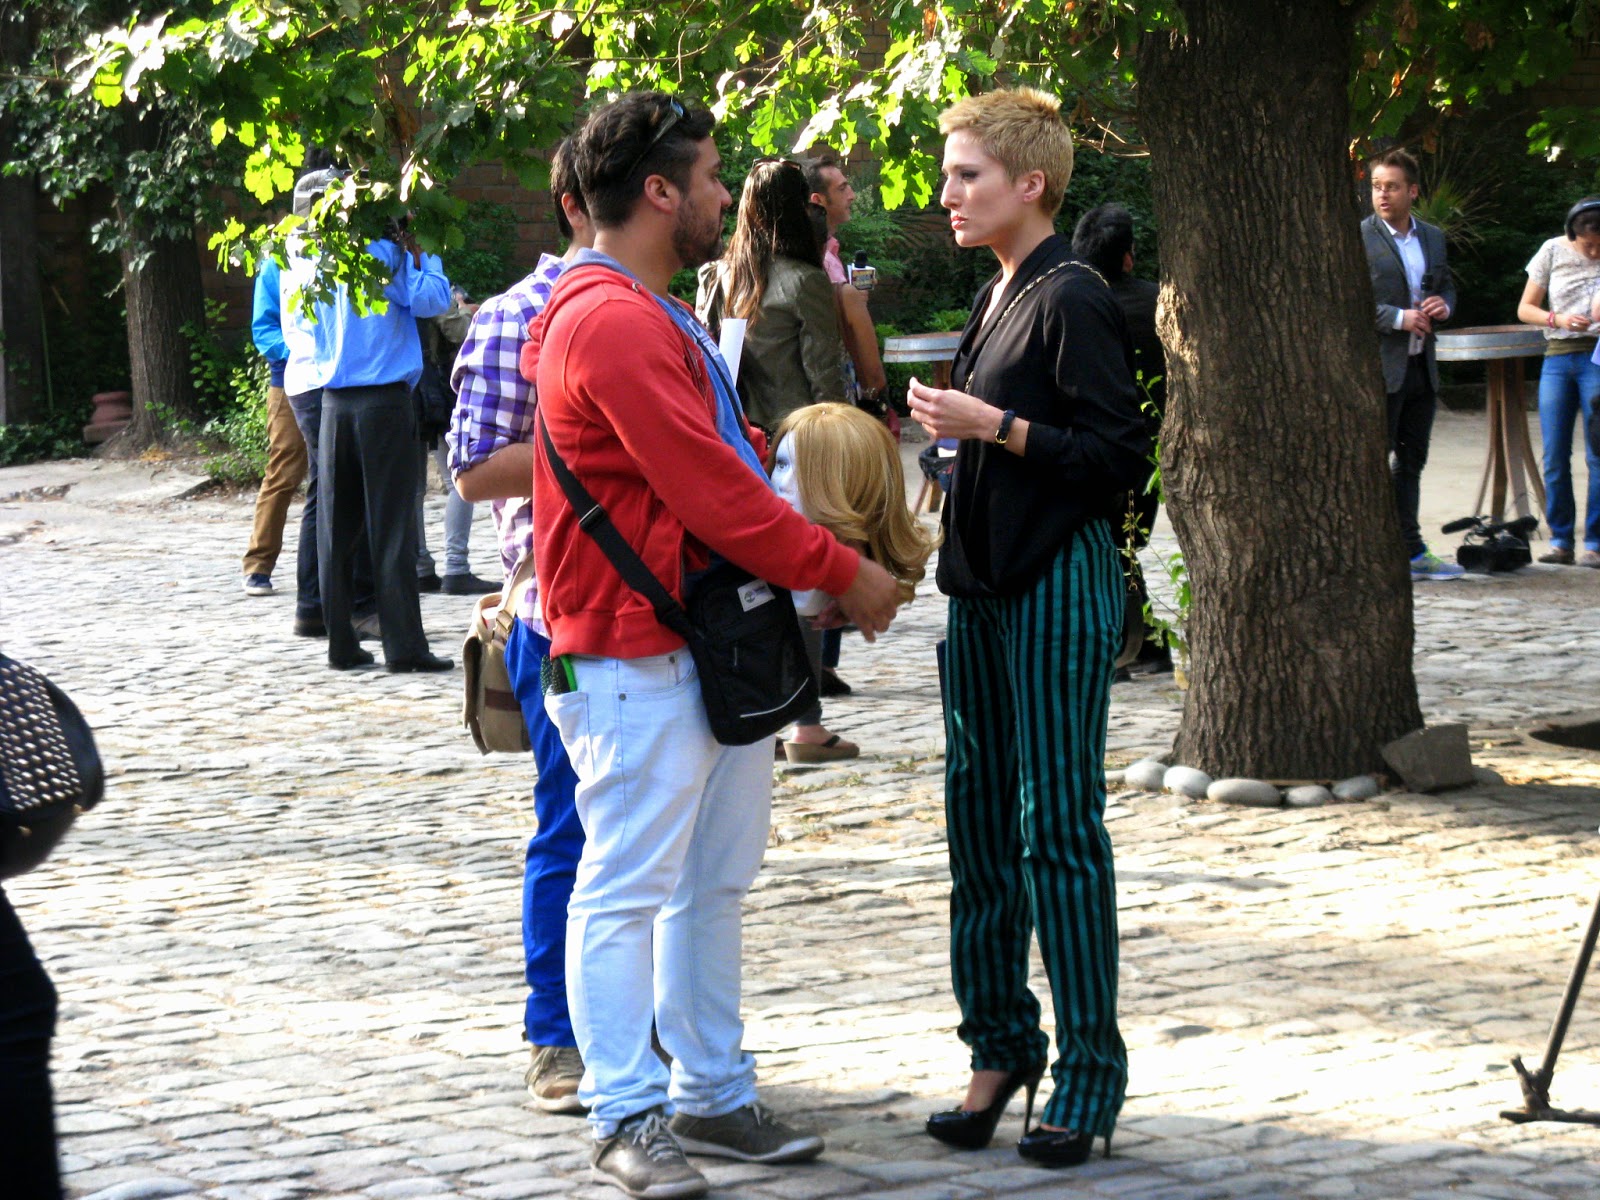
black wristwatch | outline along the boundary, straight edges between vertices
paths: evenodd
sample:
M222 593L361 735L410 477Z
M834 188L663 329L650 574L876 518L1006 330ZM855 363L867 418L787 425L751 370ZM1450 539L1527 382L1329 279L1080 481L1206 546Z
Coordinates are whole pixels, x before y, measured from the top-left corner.
M1005 445L1009 436L1016 414L1014 410L1004 410L997 431L994 437L994 443L998 445Z

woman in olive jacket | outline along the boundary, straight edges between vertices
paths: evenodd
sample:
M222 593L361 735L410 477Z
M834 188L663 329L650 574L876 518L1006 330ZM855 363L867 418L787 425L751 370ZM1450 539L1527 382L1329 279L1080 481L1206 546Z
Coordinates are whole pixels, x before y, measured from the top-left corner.
M725 258L702 268L696 308L703 322L716 332L724 316L748 320L739 372L739 388L749 420L770 434L790 411L815 403L844 401L843 349L833 288L822 266L822 251L807 210L809 199L801 169L793 162L765 159L756 162L742 192L736 227Z
M809 192L800 166L787 160L757 160L743 188L735 231L724 259L701 268L697 314L716 333L723 317L748 320L737 381L749 421L765 430L770 440L775 429L792 411L814 404L845 401L844 348L838 325L835 291L822 266L822 243L810 212ZM820 703L799 718L792 735L777 748L779 756L796 763L821 763L858 757L860 747L825 729ZM802 633L820 685L822 634L805 622Z

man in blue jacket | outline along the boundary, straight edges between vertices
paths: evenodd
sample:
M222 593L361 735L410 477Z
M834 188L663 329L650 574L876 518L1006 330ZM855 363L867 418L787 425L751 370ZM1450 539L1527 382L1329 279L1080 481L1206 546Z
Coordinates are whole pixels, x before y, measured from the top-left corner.
M330 301L316 301L308 314L300 298L312 287L317 262L303 253L292 254L283 278L283 329L290 356L284 379L291 394L322 389L322 406L318 453L318 553L321 596L330 667L345 669L371 664L374 656L360 648L352 618L352 574L359 536L364 528L371 551L385 666L392 672L450 670L453 661L431 654L421 621L415 568L417 553L413 505L417 479L416 430L411 395L423 368L416 318L439 315L452 305L450 286L437 256L422 254L400 228L393 235L368 243L367 252L381 264L389 281L384 289L385 312L358 313L345 283L338 284ZM308 172L296 185L297 212L341 177L335 170Z

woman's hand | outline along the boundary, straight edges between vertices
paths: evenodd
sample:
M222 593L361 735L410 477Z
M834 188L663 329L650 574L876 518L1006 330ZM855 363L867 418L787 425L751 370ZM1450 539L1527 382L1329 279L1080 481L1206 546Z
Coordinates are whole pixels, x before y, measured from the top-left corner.
M908 401L912 415L934 439L948 438L992 441L998 430L1003 411L975 397L954 389L938 389L930 387L913 378L908 389Z
M1574 332L1587 332L1591 327L1591 320L1587 315L1576 313L1562 313L1555 315L1555 325L1559 328Z

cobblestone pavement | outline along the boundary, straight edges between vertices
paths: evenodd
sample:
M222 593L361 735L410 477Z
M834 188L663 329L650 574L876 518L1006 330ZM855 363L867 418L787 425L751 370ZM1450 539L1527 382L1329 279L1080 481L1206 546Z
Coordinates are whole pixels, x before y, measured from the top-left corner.
M857 693L830 706L830 725L863 743L864 758L841 768L782 771L770 855L747 907L746 1012L767 1100L827 1133L827 1156L800 1168L709 1165L718 1196L791 1200L888 1195L910 1200L1077 1195L1169 1200L1221 1197L1575 1199L1600 1196L1600 1128L1503 1123L1497 1112L1520 1102L1509 1056L1537 1060L1600 875L1600 761L1527 744L1517 733L1534 715L1600 707L1596 589L1550 588L1545 567L1514 578L1418 589L1418 672L1428 718L1470 721L1477 759L1507 781L1432 797L1391 793L1373 802L1299 811L1236 809L1144 793L1119 793L1109 813L1119 864L1124 1022L1133 1080L1111 1158L1051 1175L1017 1159L1015 1111L987 1152L950 1153L921 1134L921 1117L959 1097L966 1070L948 980L937 692L932 653L944 606L930 588L875 648L848 640L842 671ZM249 499L161 501L161 491L27 492L27 476L0 471L0 535L0 645L53 674L90 714L111 769L109 795L46 867L7 886L63 997L54 1066L70 1194L112 1198L619 1197L588 1179L583 1124L535 1111L521 1088L519 893L531 764L477 754L456 726L460 678L326 670L318 643L290 636L290 598L245 598L237 584ZM1169 746L1182 698L1169 682L1140 681L1114 689L1112 752L1119 761ZM1558 1105L1600 1107L1600 984L1593 984L1572 1026L1553 1091ZM436 649L453 652L471 601L430 595L422 611ZM489 573L492 541L481 522L473 539L479 573Z

